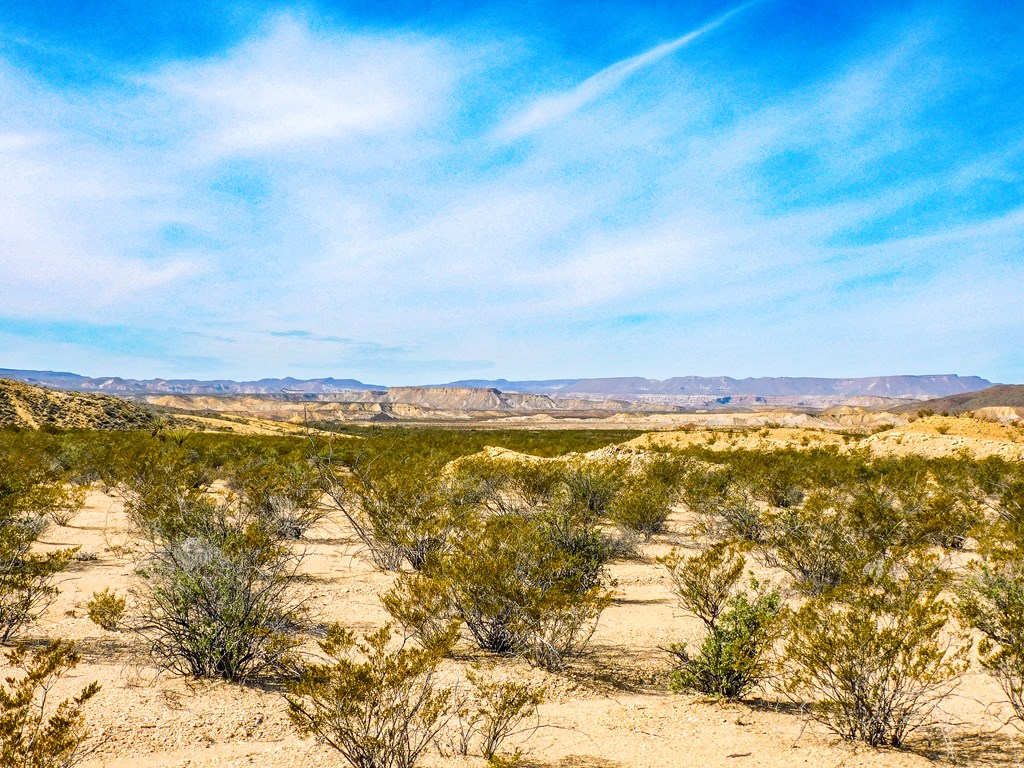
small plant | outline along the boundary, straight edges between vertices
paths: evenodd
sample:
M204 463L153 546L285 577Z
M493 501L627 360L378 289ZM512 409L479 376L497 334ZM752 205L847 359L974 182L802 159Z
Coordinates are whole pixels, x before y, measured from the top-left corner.
M902 746L911 732L928 723L967 665L970 646L963 632L946 632L952 610L941 596L946 580L936 573L932 563L919 559L900 574L891 566L855 584L848 583L829 594L812 599L790 616L784 663L784 688L790 695L808 700L812 716L846 739L863 741L875 746Z
M435 652L404 646L389 651L392 635L388 626L357 641L351 631L334 624L320 645L330 663L307 665L298 682L291 685L287 698L290 717L301 733L311 735L335 749L355 768L413 768L426 748L435 741L453 715L451 690L437 685L435 678L440 657Z
M451 502L440 474L439 460L428 457L384 454L358 458L350 468L340 469L324 459L319 462L323 490L330 496L368 550L375 565L383 570L399 571L406 562L415 569L420 569L432 553L445 547L449 535L460 524L464 508L462 504Z
M23 646L6 653L7 664L22 674L8 676L0 688L0 766L7 768L70 768L82 759L81 747L87 736L82 706L97 694L100 688L96 682L89 684L76 696L53 706L48 700L51 691L62 676L80 662L73 643L65 641L52 641L31 653Z
M0 450L0 642L6 643L30 624L51 603L59 591L51 584L55 576L66 568L77 551L73 548L42 553L33 551L33 546L48 526L50 514L57 510L74 506L74 500L58 476L41 466L42 458L14 450Z
M53 602L59 592L51 583L56 575L65 569L76 552L76 548L38 554L28 551L33 542L37 539L41 528L32 524L32 520L23 519L4 525L0 520L0 642L6 643L34 621L41 612Z
M642 477L628 479L624 486L614 498L609 507L609 518L624 529L639 534L648 539L653 535L663 530L670 514L673 497L672 491L661 484L647 481Z
M781 609L781 599L777 590L768 591L751 578L751 593L737 589L745 563L743 557L720 544L700 554L685 560L674 552L662 561L669 569L673 582L673 590L682 607L694 614L704 624L707 634L696 657L691 657L685 644L674 644L668 649L681 664L671 677L674 690L694 690L708 695L734 699L741 697L766 677L768 668L766 657L774 636L773 631Z
M680 494L680 489L688 470L688 465L674 456L658 456L636 474L626 478L621 488L609 504L608 513L611 520L625 529L649 538L654 534L663 531L672 509Z
M415 638L424 648L443 654L449 649L458 637L462 622L453 612L447 586L442 579L430 578L416 574L405 573L400 575L393 587L380 598L387 612L403 627L407 636Z
M89 619L106 631L118 631L126 611L126 599L112 592L108 587L101 592L94 592L91 599L87 601L86 605Z
M468 699L459 707L458 716L457 752L465 756L474 752L485 758L490 765L515 765L522 754L517 751L510 756L502 756L499 751L508 738L524 731L536 730L537 723L523 728L524 723L537 717L537 711L544 698L544 689L525 683L513 681L498 681L490 680L471 670L467 670L466 675L471 687Z
M1024 721L1024 567L1018 557L983 563L977 568L961 590L960 611L966 622L985 636L978 647L982 665L996 678L1007 697L1018 721Z
M80 486L65 487L61 488L60 496L46 512L54 523L60 526L69 526L83 506L85 498L85 488Z
M844 579L857 576L866 563L878 552L859 529L850 522L845 499L838 494L826 492L814 492L800 506L780 509L765 518L766 532L759 550L761 557L767 565L779 567L792 576L796 588L809 595L820 595L838 586Z

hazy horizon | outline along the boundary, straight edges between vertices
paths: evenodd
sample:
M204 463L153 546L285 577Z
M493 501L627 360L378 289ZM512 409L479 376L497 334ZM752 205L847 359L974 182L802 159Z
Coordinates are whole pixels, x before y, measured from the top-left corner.
M1024 61L1018 44L1024 8L948 0L898 5L882 2L650 2L369 4L364 2L107 4L12 1L0 25L0 367L135 378L348 378L395 385L459 380L701 376L846 378L951 373L1009 383L1024 381Z

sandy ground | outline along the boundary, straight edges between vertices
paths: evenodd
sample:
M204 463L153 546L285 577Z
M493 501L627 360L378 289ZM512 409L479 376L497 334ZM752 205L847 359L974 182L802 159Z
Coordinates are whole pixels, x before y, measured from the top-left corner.
M493 657L462 647L464 655L447 664L450 675L474 660L496 675L510 675L548 685L547 700L540 712L542 727L527 740L515 743L526 752L526 765L547 768L557 766L656 768L694 767L875 766L893 768L939 765L1024 766L1024 741L1010 728L999 730L1000 689L975 667L948 704L947 720L964 722L919 737L912 751L877 750L842 742L788 704L766 693L740 704L723 704L668 692L669 657L661 649L678 640L697 641L699 625L675 606L664 569L653 561L674 545L687 546L687 520L677 515L669 531L645 547L643 560L615 563L610 572L616 583L616 602L605 613L587 654L562 675L547 674L515 659ZM53 526L44 536L47 546L79 546L97 559L76 563L60 580L61 595L27 639L67 637L79 642L84 662L64 681L58 693L67 693L97 679L103 690L88 706L92 752L82 764L88 768L150 768L177 766L336 766L344 763L334 752L297 736L288 721L279 691L207 681L189 681L159 672L145 656L134 635L102 631L86 618L85 601L106 586L122 594L133 594L137 559L119 500L94 489L83 511L66 527ZM310 533L301 589L319 621L340 620L358 629L375 629L387 620L377 597L394 577L375 571L336 521L326 521ZM424 765L484 766L483 759L449 758L430 753Z

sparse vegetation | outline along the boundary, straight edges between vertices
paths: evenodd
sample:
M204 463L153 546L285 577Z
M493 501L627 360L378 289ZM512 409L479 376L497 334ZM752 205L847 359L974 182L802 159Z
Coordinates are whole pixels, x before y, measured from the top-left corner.
M336 730L412 717L392 752L411 766L427 752L479 755L493 765L517 764L522 737L536 726L542 688L528 681L566 675L582 686L598 665L601 684L627 682L602 654L576 662L612 599L613 575L628 574L619 614L644 611L635 585L654 584L639 543L663 531L662 541L688 534L693 554L667 558L675 595L705 630L687 644L675 643L672 688L723 698L744 698L767 680L845 739L903 747L916 729L942 718L941 705L967 663L969 639L955 623L946 597L955 583L961 624L982 637L979 660L1001 686L1017 717L1024 720L1023 626L1024 477L1018 463L965 456L884 458L846 449L710 450L704 446L546 460L494 451L470 455L499 432L359 428L360 438L313 439L192 433L163 427L152 433L0 432L0 506L8 555L0 570L0 617L16 617L6 638L24 633L55 595L61 569L73 561L73 575L129 566L128 552L136 557L130 612L123 596L104 588L85 603L90 620L122 636L102 638L110 649L142 645L159 667L188 676L293 684L293 718L306 734L342 742ZM361 636L332 628L316 661L299 652L319 632L296 595L301 591L316 609L330 593L332 618L355 606L318 570L321 556L335 559L349 532L346 515L367 535L362 556L395 573L381 599L398 630ZM98 481L121 497L131 522L129 538L97 540L94 502L87 523L66 531L52 524L79 506L82 483ZM556 455L583 438L522 434L508 443ZM105 554L56 550L46 529ZM486 676L475 668L461 680L473 646L488 651ZM424 694L437 715L400 709ZM316 571L299 574L305 547L317 552ZM516 656L545 669L524 671L502 656ZM748 578L746 563L756 563L761 583ZM338 503L319 503L326 488ZM634 543L633 562L618 565Z
M782 600L777 590L769 590L752 579L750 592L738 588L746 565L742 556L722 545L717 545L700 554L686 559L675 552L663 560L671 575L675 594L682 607L700 619L707 633L696 656L692 657L684 643L673 644L669 649L680 664L672 677L672 688L679 690L693 690L711 696L734 699L742 697L768 675L767 655L771 648Z
M6 643L31 623L58 594L52 583L54 577L67 567L77 550L73 548L44 552L34 551L33 546L49 524L48 515L57 510L66 510L80 502L80 496L66 488L59 473L51 468L33 445L21 450L13 446L0 445L0 642Z
M389 650L392 634L387 627L357 640L351 631L334 624L320 645L329 662L306 665L300 681L290 686L288 702L291 719L302 733L311 735L335 749L355 768L413 768L426 748L434 742L453 716L452 690L438 685L436 678L439 654L409 645Z
M0 768L69 768L82 760L82 744L88 736L83 706L99 692L99 685L94 682L87 685L76 695L55 705L50 699L52 691L62 676L78 665L80 658L72 642L52 641L31 652L23 645L6 653L6 663L13 671L0 686Z
M892 566L853 584L848 583L829 595L814 597L790 615L783 659L785 690L802 701L809 701L812 715L845 739L863 741L875 746L901 746L916 729L933 721L934 715L966 667L970 645L963 633L949 627L952 609L941 595L946 579L926 560L917 560L903 573Z

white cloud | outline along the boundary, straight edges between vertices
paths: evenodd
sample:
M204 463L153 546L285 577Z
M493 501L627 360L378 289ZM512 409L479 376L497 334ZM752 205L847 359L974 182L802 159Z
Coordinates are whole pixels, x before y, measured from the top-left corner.
M447 100L454 73L448 54L436 41L411 37L378 37L347 34L315 34L307 24L289 15L273 18L265 34L248 41L213 60L173 64L142 80L144 84L171 97L177 109L191 114L205 148L214 153L230 154L302 147L314 142L415 130L427 124Z

